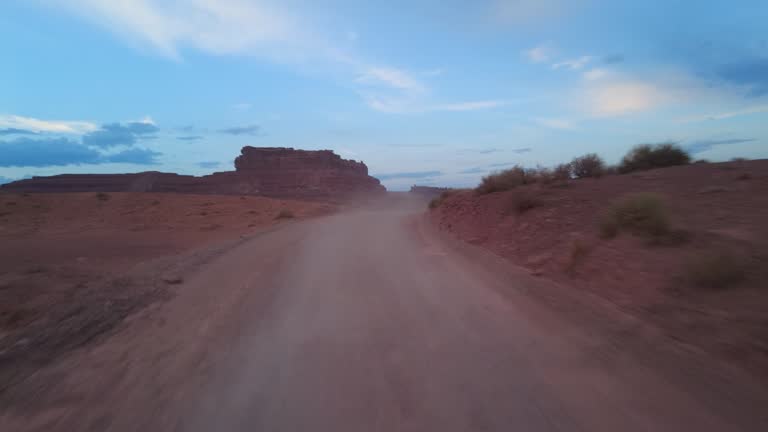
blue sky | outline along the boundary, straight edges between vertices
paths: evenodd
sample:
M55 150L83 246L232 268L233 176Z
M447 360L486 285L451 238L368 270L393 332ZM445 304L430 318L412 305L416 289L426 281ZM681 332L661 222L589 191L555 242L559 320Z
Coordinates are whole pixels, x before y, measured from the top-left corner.
M414 184L473 186L482 175L510 164L551 165L591 151L614 163L634 144L673 140L690 149L698 159L725 160L735 157L768 158L768 2L761 0L722 1L510 0L467 1L237 0L5 0L0 7L0 48L7 58L0 70L0 182L29 176L76 172L130 172L154 170L200 175L229 169L242 145L332 149L347 159L364 160L389 189L402 189Z

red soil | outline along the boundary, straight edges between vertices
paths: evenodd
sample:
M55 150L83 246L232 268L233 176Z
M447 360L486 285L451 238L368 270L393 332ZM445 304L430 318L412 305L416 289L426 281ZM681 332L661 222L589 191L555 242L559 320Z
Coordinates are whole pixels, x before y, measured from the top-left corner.
M36 364L50 361L58 354L83 344L113 327L132 312L168 294L165 285L184 282L172 274L163 275L179 255L216 248L290 219L277 217L281 211L289 211L296 219L331 213L336 208L328 204L256 197L147 193L83 193L21 194L1 193L0 198L0 349L0 391L13 380L23 379L24 373L18 368L34 369Z
M588 291L607 299L622 309L657 325L674 338L760 372L768 371L768 267L768 160L690 165L594 179L576 180L560 186L526 186L509 191L477 196L473 191L460 192L445 199L429 216L436 225L464 240L478 245L530 269L532 273L559 281L566 287ZM636 192L655 192L664 198L674 227L685 231L691 238L681 245L653 245L643 238L623 233L612 239L600 238L598 224L611 203L623 195ZM689 264L702 256L724 253L735 257L745 280L723 289L704 288L691 283L688 273ZM534 195L538 205L519 214L514 203L521 194Z

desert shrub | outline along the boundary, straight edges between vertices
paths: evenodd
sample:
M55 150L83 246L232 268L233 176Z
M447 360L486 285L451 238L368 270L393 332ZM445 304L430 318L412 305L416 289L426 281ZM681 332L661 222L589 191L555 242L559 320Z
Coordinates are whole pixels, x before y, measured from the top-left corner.
M564 164L559 164L553 168L552 173L555 180L560 181L566 181L571 179L572 175L572 167L570 163L562 163Z
M710 161L706 159L698 159L693 162L695 164L706 164L710 163Z
M603 175L605 170L605 163L596 153L590 153L573 159L571 163L571 174L576 178L580 178L599 177Z
M610 238L616 236L620 231L625 230L635 234L653 237L661 237L671 233L669 218L662 198L656 194L650 193L638 193L625 196L614 203L605 216L600 225L600 230L603 237Z
M648 144L642 144L634 147L624 156L618 168L620 173L627 173L635 171L689 164L691 160L690 155L683 149L674 143L662 143L654 145Z
M490 174L482 178L480 185L475 189L478 194L485 194L509 190L516 187L529 183L531 179L527 179L526 170L520 166L511 167L513 168Z
M541 184L548 185L562 179L557 176L562 174L555 173L555 169L551 168L544 167L538 166L539 167L525 169L525 184L539 183Z
M444 191L438 196L429 201L429 208L432 209L439 207L443 202L446 199L457 192L459 191L455 189L451 189Z
M685 278L692 284L701 287L715 289L724 289L737 284L746 278L746 273L744 264L734 256L723 252L718 252L697 256L688 263L685 270Z
M95 195L95 197L100 201L107 201L111 199L111 197L108 193L100 192Z
M293 212L289 210L285 209L283 209L276 215L275 219L287 219L294 218L295 216Z
M742 157L735 157L731 159L731 162L745 162L749 159Z

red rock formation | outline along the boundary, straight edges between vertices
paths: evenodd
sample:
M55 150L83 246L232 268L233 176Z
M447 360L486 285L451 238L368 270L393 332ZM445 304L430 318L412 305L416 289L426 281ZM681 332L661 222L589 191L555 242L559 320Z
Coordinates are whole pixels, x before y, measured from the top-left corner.
M157 172L145 172L133 174L69 174L47 177L36 177L0 186L1 191L32 192L117 192L124 191L262 195L271 197L341 199L385 191L377 178L369 176L367 167L364 163L343 159L330 150L308 151L289 148L266 148L244 147L235 161L236 171L221 172L199 177Z

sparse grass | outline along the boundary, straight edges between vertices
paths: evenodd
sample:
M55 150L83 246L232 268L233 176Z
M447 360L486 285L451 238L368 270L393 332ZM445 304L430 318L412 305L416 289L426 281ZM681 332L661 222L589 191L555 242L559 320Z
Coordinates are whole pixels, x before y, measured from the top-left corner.
M698 256L691 260L685 268L685 279L693 285L704 288L717 289L726 289L738 284L746 278L746 270L743 262L732 255L724 252L718 252Z
M556 181L560 181L564 182L571 179L572 175L572 167L570 163L564 163L562 164L557 164L552 171L553 176Z
M97 200L102 201L107 201L111 199L111 197L108 193L100 192L95 195L95 196Z
M485 194L510 190L520 186L532 184L541 184L548 185L558 181L565 181L571 178L571 169L569 164L563 164L553 169L544 167L526 168L517 165L509 169L494 173L484 177L483 178L480 185L475 188L476 193L481 194Z
M653 238L666 236L672 232L667 211L662 198L658 194L648 193L637 193L628 195L620 199L612 205L600 224L600 233L605 238L613 238L621 231L625 230L635 234Z
M570 163L572 176L576 178L598 178L605 174L605 163L596 153L590 153L585 155L575 158Z
M285 219L290 219L295 217L294 213L291 211L286 209L282 209L275 217L276 220Z
M552 183L556 180L553 169L539 166L535 168L529 168L525 170L526 176L526 184L534 183L538 183L548 185Z
M520 166L511 167L513 168L490 174L482 178L481 183L475 190L479 194L485 194L509 190L522 185L526 184L526 170Z
M444 191L438 196L429 201L429 209L434 209L438 207L442 204L444 200L453 195L459 191L458 189L451 189Z
M151 203L152 206L156 206L161 204L159 200L153 200Z
M619 173L625 174L636 171L673 166L690 164L691 159L690 155L675 143L662 143L658 144L643 144L636 146L627 153L623 158L618 168Z

